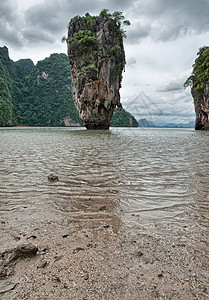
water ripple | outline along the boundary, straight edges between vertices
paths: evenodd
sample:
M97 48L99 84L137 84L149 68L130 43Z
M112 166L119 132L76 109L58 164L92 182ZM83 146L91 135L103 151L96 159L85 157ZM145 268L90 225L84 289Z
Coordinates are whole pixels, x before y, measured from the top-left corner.
M203 230L208 230L209 206L208 186L209 166L207 155L209 135L201 133L188 129L113 129L109 131L90 131L68 128L5 128L0 130L0 156L0 216L6 219L11 219L18 224L38 219L47 220L59 219L71 222L76 220L89 219L106 220L131 226L143 226L143 230L151 228L158 234L168 234L167 229L171 224L175 224L176 228L189 223L192 229L195 223ZM59 178L58 182L48 182L47 176L54 172ZM159 224L156 228L150 224ZM157 228L161 223L161 230Z

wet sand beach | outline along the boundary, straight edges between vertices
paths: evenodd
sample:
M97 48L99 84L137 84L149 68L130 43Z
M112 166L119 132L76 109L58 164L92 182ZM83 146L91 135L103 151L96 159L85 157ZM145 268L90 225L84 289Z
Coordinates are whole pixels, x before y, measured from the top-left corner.
M0 283L0 296L1 300L16 299L147 299L208 299L209 295L208 286L208 260L201 259L201 253L204 258L206 254L200 250L198 254L191 242L182 241L182 233L178 239L156 238L151 235L139 233L134 234L125 230L115 233L111 224L94 222L83 222L66 227L54 222L48 224L36 224L32 227L25 228L21 231L8 227L6 223L1 225L1 253L5 253L5 250L17 251L18 246L31 244L38 248L37 254L19 256L13 260L9 260L7 254L1 255L0 263L6 259L8 263L5 267L0 264L2 277Z

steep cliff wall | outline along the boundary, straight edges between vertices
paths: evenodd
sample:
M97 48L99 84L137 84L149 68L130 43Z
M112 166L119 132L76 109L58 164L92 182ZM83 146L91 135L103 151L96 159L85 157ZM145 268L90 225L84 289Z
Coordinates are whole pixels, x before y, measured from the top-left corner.
M69 24L67 41L68 45L68 54L70 62L72 75L72 88L74 101L79 115L83 123L87 129L108 129L113 112L116 106L121 107L119 90L121 86L122 74L125 63L125 56L123 44L123 31L120 27L123 16L119 13L114 15L109 14L103 11L99 16L93 17L88 14L83 17L77 16L72 19Z
M195 129L198 130L209 130L209 87L207 84L204 88L201 98L198 98L197 94L194 88L192 88L192 95L194 99L194 104L196 116L195 125Z
M203 47L199 49L198 56L193 67L192 75L188 78L184 85L186 87L191 85L191 91L194 101L194 106L196 115L195 126L195 130L209 130L209 47Z

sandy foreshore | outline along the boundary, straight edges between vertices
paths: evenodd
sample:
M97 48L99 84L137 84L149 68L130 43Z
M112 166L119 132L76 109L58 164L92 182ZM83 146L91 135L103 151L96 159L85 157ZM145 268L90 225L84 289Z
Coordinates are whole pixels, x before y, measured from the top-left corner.
M1 276L0 285L0 299L4 300L17 299L40 299L44 300L59 299L134 299L182 299L186 300L197 299L209 299L208 282L209 274L208 261L201 261L201 252L197 257L194 247L179 241L163 238L157 238L149 234L137 233L130 232L124 228L117 232L113 231L111 225L103 223L97 224L85 222L73 223L67 227L53 222L22 229L8 227L4 221L1 225L1 244L0 267ZM32 245L38 249L36 254L13 255L21 245Z

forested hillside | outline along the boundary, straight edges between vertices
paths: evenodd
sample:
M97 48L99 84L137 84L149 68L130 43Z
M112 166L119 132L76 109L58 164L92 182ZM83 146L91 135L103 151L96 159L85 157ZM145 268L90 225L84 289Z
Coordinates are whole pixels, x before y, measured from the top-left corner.
M11 96L7 85L3 79L3 78L0 77L0 126L10 126L10 125L12 121L12 107Z
M71 71L67 55L63 54L52 54L48 57L34 65L31 59L22 59L16 62L12 61L9 56L7 47L0 47L0 126L82 126L81 122L76 111L72 97L71 84ZM133 116L123 110L115 110L111 123L111 126L131 127L136 126L137 122Z
M80 121L75 108L72 98L70 68L67 55L63 54L52 54L50 57L38 62L36 66L32 68L30 74L23 77L24 87L24 98L16 104L15 116L16 116L18 124L22 124L32 126L58 126L65 125L65 120L69 120L69 125L80 125Z
M1 117L0 126L7 126L16 124L14 116L14 112L13 110L15 106L17 99L21 99L22 97L22 92L23 86L16 73L15 69L15 65L13 61L9 59L8 51L7 47L0 47L0 71L1 85L1 89L3 89L1 92L1 105L0 109ZM4 97L5 93L7 94L6 98ZM14 105L11 104L13 103Z
M36 67L30 59L22 59L14 63L9 57L8 50L5 46L0 49L0 77L2 78L1 85L4 85L4 90L8 87L8 93L11 95L7 97L8 108L6 110L5 101L1 95L1 117L0 126L9 125L40 126L59 126L63 125L74 126L81 124L72 99L71 86L71 78L70 67L67 55L63 54L53 54L49 57L43 60L38 62Z

